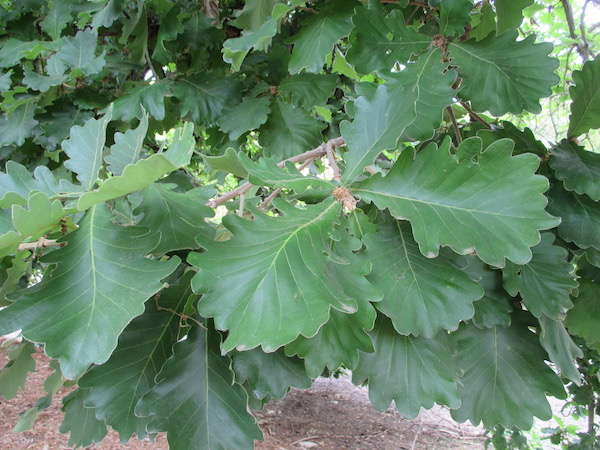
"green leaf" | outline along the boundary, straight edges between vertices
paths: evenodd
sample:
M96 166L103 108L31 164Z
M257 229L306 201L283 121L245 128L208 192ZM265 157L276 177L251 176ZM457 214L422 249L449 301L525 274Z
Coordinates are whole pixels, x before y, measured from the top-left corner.
M501 34L511 29L515 29L519 28L523 20L523 9L533 4L533 0L494 0L494 4L497 16L497 34Z
M170 149L164 153L157 153L124 168L122 175L109 178L96 190L88 192L81 196L78 202L78 208L81 212L98 203L123 196L136 191L144 189L161 177L175 170L189 162L195 142L193 135L193 124L189 123L177 129ZM130 141L136 136L129 136Z
M600 250L600 211L597 203L592 200L587 196L580 196L565 190L559 185L555 185L550 190L548 194L550 201L548 205L548 210L550 213L560 217L561 221L558 227L558 233L560 237L568 242L573 242L581 248L587 248L591 246Z
M489 2L484 2L481 6L479 14L479 23L473 27L471 34L478 42L483 39L490 33L496 30L496 15L494 9Z
M578 296L573 299L574 307L568 311L567 316L564 322L568 329L570 334L579 336L584 339L589 347L600 346L600 328L598 324L600 320L600 285L590 280L584 278L580 280L578 292Z
M571 106L571 113L569 120L568 137L575 137L586 133L591 129L600 128L600 58L596 57L593 61L587 61L581 70L577 70L573 71L572 75L575 85L570 88L570 93L572 101Z
M559 77L553 72L559 65L558 60L548 56L553 47L550 43L534 44L535 36L530 34L525 40L517 41L518 34L517 30L510 30L500 36L490 35L478 42L472 40L448 43L448 49L453 65L458 66L457 70L459 75L463 80L458 96L464 101L470 101L474 111L488 111L496 117L508 113L520 114L524 110L538 114L542 110L538 99L549 96L552 92L551 88L558 83ZM527 65L523 65L522 61L527 61Z
M442 332L432 340L423 337L403 336L396 333L390 321L380 315L371 334L376 349L374 353L360 353L360 361L358 366L353 372L353 383L361 384L368 380L369 384L369 398L374 408L380 411L385 411L393 400L401 416L411 419L417 416L421 408L430 409L436 403L443 404L455 409L460 405L456 381L458 374L447 345L448 336Z
M241 103L225 113L217 122L221 130L229 134L230 140L234 141L248 131L256 129L265 123L271 110L270 105L270 99L267 97L253 98L245 97Z
M529 128L520 129L510 122L506 121L501 122L502 127L495 127L491 130L482 130L477 133L477 136L483 139L484 145L488 145L497 140L504 138L508 138L514 141L515 145L514 153L517 154L529 152L534 153L542 157L547 155L548 151L544 144L534 136L533 131Z
M220 170L233 174L241 178L246 178L248 174L246 170L239 161L238 153L232 148L227 148L225 152L222 156L210 156L202 155L204 161L207 167L207 171Z
M409 125L414 121L415 113L411 107L403 101L403 90L390 90L383 84L377 88L375 95L371 98L359 97L354 103L356 111L354 121L351 123L346 121L341 123L340 129L349 150L344 156L346 167L342 179L345 183L350 183L358 178L383 150L395 149L399 139Z
M160 25L152 58L161 63L166 64L173 60L174 56L172 52L165 47L165 42L176 40L179 34L183 33L184 28L178 16L181 11L178 6L172 6L161 18Z
M116 120L128 121L135 117L142 118L147 110L156 120L163 120L165 117L165 110L164 99L171 95L171 83L168 81L159 81L152 84L143 83L143 84L134 83L127 85L127 94L116 99L113 104L113 118Z
M214 124L222 115L222 111L228 107L232 107L239 102L239 97L241 89L240 83L235 79L231 77L226 77L219 73L207 73L188 78L179 78L174 85L174 94L181 102L181 116L189 118L195 123L200 124Z
M540 342L542 346L548 353L550 359L558 368L563 376L569 379L580 386L582 377L574 360L583 357L583 353L579 347L574 343L572 338L565 328L562 321L550 319L543 315L539 319L541 328L540 335Z
M40 23L41 29L49 35L53 40L57 40L60 38L62 31L72 19L71 10L71 6L72 2L67 0L51 0L48 5L48 14Z
M349 63L353 65L358 73L365 74L384 69L391 70L396 63L406 64L413 54L417 54L429 48L431 42L431 38L420 34L411 27L405 26L405 20L400 10L393 10L386 19L383 8L379 7L375 9L357 8L352 19L355 25L354 31L350 37L351 47L346 56Z
M122 227L112 224L110 214L106 206L102 205L89 210L79 224L79 229L65 237L67 246L48 254L44 258L45 263L58 265L39 284L23 291L13 304L0 312L0 331L3 335L20 328L25 337L34 342L44 342L46 353L51 357L60 359L62 371L67 378L76 378L84 372L90 363L101 363L106 361L116 346L119 334L132 319L143 312L143 302L162 287L161 280L173 271L180 261L176 257L167 262L154 261L144 257L156 244L158 239L143 237L147 230L134 227Z
M321 130L325 128L326 124L310 116L304 111L280 100L278 100L272 104L271 113L266 123L260 128L259 141L264 148L264 155L270 157L275 157L278 159L285 159L296 155L316 147L322 142Z
M467 257L469 261L468 273L483 286L485 293L483 297L474 304L475 308L475 313L472 319L473 324L480 328L491 328L495 326L506 327L510 326L511 320L510 314L513 309L511 305L511 299L503 288L501 271L489 269L482 261L475 257Z
M92 75L100 72L106 63L103 55L95 57L98 36L97 32L90 29L87 29L82 31L78 31L74 37L62 37L63 44L57 54L65 64L73 69L80 69L84 75Z
M0 146L15 145L20 146L24 144L26 139L32 136L34 129L39 123L34 117L36 106L35 102L31 101L18 106L9 116L7 114L0 116Z
M62 433L70 432L68 444L73 447L88 447L95 443L101 442L106 435L108 430L104 421L96 419L94 409L85 407L84 404L85 398L88 391L83 389L78 389L63 399L63 403L64 419L59 431Z
M9 353L9 361L0 371L0 395L8 400L12 399L17 395L19 388L23 389L28 377L28 373L35 371L36 364L34 359L31 355L36 353L34 344L28 342L24 342Z
M32 89L42 92L47 92L51 87L60 85L67 79L67 75L65 73L66 67L60 58L56 54L47 59L46 70L49 76L42 75L27 68L25 68L23 80L23 83Z
M74 106L70 105L64 110L53 110L49 115L41 116L42 121L39 125L43 132L34 138L34 142L42 146L47 150L52 151L56 149L62 141L68 138L70 129L75 125L82 125L94 115L92 112L80 110Z
M279 92L287 96L291 97L291 103L295 106L309 110L318 105L325 105L336 89L338 77L333 74L324 74L302 73L303 74L294 75L290 77L284 78L278 87Z
M12 219L15 230L24 238L30 236L34 239L37 239L55 228L60 229L60 221L65 215L62 204L58 199L51 202L47 195L41 192L34 192L29 198L27 205L27 209L17 205L12 205Z
M64 166L77 174L77 178L81 183L84 190L89 191L97 181L102 163L107 127L112 117L112 110L110 107L101 119L90 119L82 126L75 125L71 129L69 138L62 143L62 147L64 151L70 159L64 163Z
M399 219L408 219L411 223L414 237L422 253L429 257L438 256L440 245L449 246L460 255L474 252L486 263L503 268L506 258L518 264L526 264L531 258L530 247L540 242L539 230L556 226L559 220L545 212L546 198L543 194L549 184L546 178L535 175L540 159L531 153L511 157L512 140L498 140L482 152L480 138L471 138L464 141L455 156L449 153L450 142L447 138L439 148L432 143L416 155L410 150L403 151L389 173L383 178L379 173L359 183L351 191L367 202L374 202L380 209L388 208L393 216Z
M30 196L33 191L37 191L45 193L50 197L61 197L70 192L78 192L78 188L65 180L57 181L53 173L46 166L40 166L36 168L33 175L23 166L13 161L6 162L6 173L0 173L0 208L7 208L14 204L25 205Z
M321 188L329 192L333 191L333 186L330 182L316 176L308 175L303 175L295 166L292 162L286 163L285 167L279 167L271 158L260 158L255 164L244 152L238 155L239 161L245 170L249 175L249 180L252 184L291 189L300 194L310 187L317 188Z
M440 7L440 20L439 18L440 34L447 36L451 36L455 34L462 34L464 31L464 27L470 24L471 20L470 14L473 7L473 0L441 0Z
M0 90L2 91L6 91L10 90L11 85L12 81L11 77L13 73L13 70L9 70L0 76Z
M221 356L219 351L220 335L213 330L207 332L194 325L186 339L174 346L174 353L167 361L157 377L157 384L137 403L136 414L143 417L152 415L152 419L147 428L148 432L159 432L166 431L169 446L176 449L219 448L252 448L253 439L262 439L262 434L253 417L247 410L247 395L243 388L234 382L228 356Z
M307 375L304 369L304 365L301 359L287 357L281 349L272 353L266 353L259 349L255 349L247 351L233 353L233 369L235 373L237 382L241 384L247 382L254 396L260 399L270 396L279 399L283 398L291 387L306 389L311 386L312 380Z
M242 37L228 39L223 45L223 57L224 61L231 64L234 71L239 71L242 63L251 49L259 50L269 46L272 39L277 33L278 29L278 25L276 19L270 18L258 29L254 31L248 31L242 32Z
M160 234L160 242L153 251L154 254L163 254L173 250L198 248L195 238L198 234L211 238L214 234L214 230L204 219L214 216L214 211L205 205L209 196L213 193L213 189L200 188L182 193L173 191L174 184L154 183L141 192L143 199L140 205L134 210L134 214L145 214L138 225L148 227L151 235Z
M582 147L569 140L562 140L561 142L553 146L550 152L552 156L549 163L551 167L555 170L555 176L562 181L565 189L569 191L574 191L579 195L587 194L590 198L596 202L600 200L600 155L586 150Z
M49 43L37 40L25 42L15 38L10 38L2 42L2 47L0 50L0 67L5 68L14 66L23 58L33 60L42 52L49 49L53 46Z
M539 344L537 338L520 319L513 317L513 323L510 328L495 327L483 329L467 324L461 326L457 332L453 333L458 351L456 358L458 366L464 374L460 381L459 390L461 405L458 409L451 411L452 417L459 422L470 420L475 426L481 422L488 429L498 424L508 429L514 426L523 429L531 429L534 415L542 420L549 420L553 415L545 393L561 398L565 397L563 385L558 377L544 361L546 354Z
M7 295L20 289L19 283L22 277L31 271L31 254L28 250L27 251L19 252L13 257L4 258L0 260L0 306L8 306L11 302L7 300Z
M442 57L440 50L435 49L423 55L414 63L408 65L406 69L398 73L388 72L380 74L386 81L386 85L391 92L396 92L402 86L401 101L411 106L414 111L414 117L412 123L407 127L402 136L403 140L420 141L425 141L431 138L441 123L443 109L453 103L456 92L452 87L456 79L456 71L447 69L446 64L441 61ZM407 116L413 117L411 113Z
M349 279L362 277L363 267L354 264L353 255L338 256L331 248L330 233L342 206L332 199L316 205L309 205L302 211L277 198L273 205L284 215L277 217L271 217L254 210L255 220L250 222L231 215L224 216L223 223L234 235L234 239L224 242L214 242L201 236L197 239L206 252L189 254L188 261L201 269L193 281L194 292L204 294L197 308L204 317L214 317L217 329L230 331L223 345L223 352L236 348L241 351L261 345L265 351L272 351L294 340L298 335L313 336L328 319L331 307L347 313L356 312L357 299L341 285L337 271L344 272Z
M317 14L311 16L303 22L299 32L288 41L294 45L289 65L289 72L293 74L299 72L305 68L310 72L319 73L325 63L326 58L332 51L336 43L341 39L348 36L354 25L351 21L355 8L361 4L357 1L339 0L325 2Z
M95 366L80 379L79 386L83 388L89 388L84 403L85 407L93 407L97 418L104 421L119 432L120 440L125 443L135 432L138 439L143 439L147 436L146 427L151 418L142 418L134 415L134 409L139 399L155 385L155 378L162 366L172 353L172 348L179 339L180 323L181 319L177 314L182 314L185 306L190 297L195 297L191 291L190 280L194 272L188 272L175 284L161 292L160 297L148 300L145 312L133 320L122 333L116 348L107 362L99 366Z
M244 2L244 7L240 12L234 24L237 28L245 30L256 30L262 26L266 19L270 17L274 6L282 0L248 0Z
M503 271L505 288L513 297L520 293L523 303L532 314L539 318L544 315L549 318L559 320L563 319L566 310L572 307L569 295L577 286L574 265L566 261L568 253L564 248L553 245L555 237L552 233L541 233L542 241L532 249L533 257L527 265L518 265L508 262Z
M107 164L107 168L112 174L117 176L122 175L124 169L129 165L134 164L139 160L148 128L148 115L142 107L142 115L139 123L137 129L128 129L123 133L117 132L114 136L115 143L110 147L110 155L106 156L104 159Z
M391 319L397 332L404 335L421 335L430 338L436 335L440 329L457 330L460 321L470 319L474 313L473 303L484 295L483 289L477 282L470 279L466 273L456 267L459 263L459 256L451 252L444 252L435 259L426 258L419 251L418 247L411 234L409 224L389 219L378 225L378 232L366 234L363 239L366 248L364 254L371 261L373 268L368 279L383 292L383 299L376 304L377 309Z

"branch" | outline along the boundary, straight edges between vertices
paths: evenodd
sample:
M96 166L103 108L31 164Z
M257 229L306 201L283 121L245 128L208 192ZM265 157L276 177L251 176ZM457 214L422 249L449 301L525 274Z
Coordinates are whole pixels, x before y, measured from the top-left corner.
M453 111L451 106L447 106L446 109L450 117L455 133L456 137L457 147L462 143L462 137L460 133L460 130Z
M154 78L155 78L157 82L160 78L153 65L151 59L148 48L146 45L145 52L145 58L149 68Z
M282 161L277 164L280 167L284 167L286 162L296 163L318 158L326 155L327 151L327 145L332 145L334 149L345 145L344 137L338 137L331 140L326 144L322 144L318 147ZM251 182L247 182L232 191L226 193L219 197L208 202L206 205L212 208L214 208L248 191L253 186Z
M280 188L276 188L260 205L260 208L265 209L263 208L269 207L268 206L273 199L279 195L279 193L284 189ZM302 164L302 165L298 167L299 172L300 171L307 167L317 158L312 158L307 160Z
M19 252L27 250L37 251L38 249L42 249L52 247L62 247L66 245L66 242L60 242L60 243L55 240L49 240L43 237L38 240L38 241L26 243L19 244L17 251Z
M491 129L492 129L492 126L485 120L471 109L471 108L468 104L464 102L460 102L460 105L467 110L467 111L472 118L486 126L486 128Z

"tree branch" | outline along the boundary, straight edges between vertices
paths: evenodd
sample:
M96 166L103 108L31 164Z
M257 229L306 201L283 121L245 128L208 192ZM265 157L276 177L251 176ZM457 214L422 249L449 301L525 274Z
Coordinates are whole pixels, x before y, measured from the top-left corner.
M460 133L460 130L453 111L451 106L447 106L446 109L449 115L455 132L456 138L456 145L459 146L462 142L462 137Z
M464 102L460 102L460 105L467 110L467 111L472 118L486 126L486 128L491 129L492 129L492 126L485 120L472 110L470 106L466 103Z
M344 137L338 137L333 139L332 139L325 144L322 144L318 147L282 161L277 164L280 167L284 167L286 162L296 163L318 158L327 155L327 145L332 145L334 149L345 145ZM247 182L232 191L226 193L219 197L208 202L206 205L212 208L214 208L248 191L253 186L251 182Z
M26 243L19 244L17 251L19 252L27 250L37 251L38 249L42 249L52 247L62 247L66 245L66 242L62 242L60 243L55 240L49 240L43 237L38 240L38 241Z
M145 58L148 65L149 69L156 81L158 81L160 78L153 65L151 59L148 48L146 45L145 52Z

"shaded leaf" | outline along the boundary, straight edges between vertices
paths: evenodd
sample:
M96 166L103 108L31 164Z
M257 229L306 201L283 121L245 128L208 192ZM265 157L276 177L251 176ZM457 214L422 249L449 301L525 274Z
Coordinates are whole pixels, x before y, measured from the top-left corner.
M331 307L347 313L356 312L358 302L340 283L338 274L330 266L346 273L348 278L361 278L363 268L359 265L354 266L351 254L341 258L331 250L330 233L342 206L332 199L316 205L309 205L302 211L281 200L275 198L274 205L283 215L278 217L271 217L254 210L255 220L249 221L230 215L224 216L223 223L236 236L227 242L214 242L201 236L197 239L206 252L189 254L188 261L201 269L193 280L193 291L204 294L197 308L204 317L214 317L216 328L230 331L223 345L223 352L233 349L246 350L261 345L267 352L293 341L298 335L313 336L328 319Z
M85 398L88 391L83 389L78 389L65 397L63 400L64 419L59 430L62 433L70 432L68 444L73 447L88 447L93 444L101 442L106 435L108 430L104 421L96 419L94 408L86 408L84 405Z
M221 356L219 351L220 335L214 330L206 332L197 326L193 326L186 340L179 342L174 348L174 353L167 361L157 377L157 384L137 403L136 414L143 417L152 416L151 421L147 428L149 432L157 432L166 431L170 447L180 449L211 448L247 448L252 447L254 439L262 439L262 434L253 417L247 410L247 395L241 386L233 383L233 373L230 368L230 359L226 356Z
M523 20L523 9L533 4L533 0L494 0L494 4L497 16L497 33L501 34L511 29L519 28Z
M0 50L0 67L4 68L13 66L20 62L23 58L31 60L35 59L39 54L46 50L50 49L53 46L49 43L37 40L25 42L15 38L10 38L2 42L2 47Z
M575 85L570 88L570 93L572 101L571 106L571 114L569 118L569 126L567 134L570 137L575 137L586 133L591 129L600 128L600 58L596 57L593 61L587 61L581 70L577 70L573 71L572 75Z
M195 297L191 290L190 281L193 272L188 272L173 285L161 292L160 297L148 300L144 314L135 318L120 335L118 345L107 362L99 366L95 366L82 377L78 383L81 388L88 388L84 403L85 407L95 407L96 418L102 420L119 432L121 441L125 442L135 433L138 439L143 439L147 436L146 427L151 418L146 417L142 418L134 415L134 409L139 399L155 385L154 379L165 362L172 353L172 348L179 339L180 323L181 319L177 314L182 312L190 297Z
M171 95L171 82L162 80L151 84L144 83L140 85L133 84L129 85L126 94L116 99L113 104L113 118L116 120L128 121L134 118L142 118L147 110L156 120L163 120L165 117L165 110L164 99Z
M78 31L74 37L62 37L63 44L57 54L65 64L73 69L80 69L86 75L92 75L101 71L106 62L103 55L95 57L98 36L97 32L90 29L86 29L82 31Z
M279 93L290 96L292 105L310 110L316 105L325 105L330 96L333 94L337 86L337 77L333 74L324 74L302 73L303 74L294 75L290 77L284 78L278 87Z
M238 153L232 148L227 148L225 152L222 156L210 156L202 155L208 171L217 170L221 170L235 175L241 178L246 178L248 174L240 162L238 157Z
M310 72L319 73L323 67L326 58L332 51L337 42L348 35L354 26L351 21L355 8L361 4L356 1L340 0L328 1L322 6L317 14L311 16L304 21L298 33L289 40L294 46L289 64L289 72L293 74L299 72L305 68Z
M179 34L183 32L184 28L178 16L181 11L180 10L179 6L172 6L161 18L154 50L151 57L163 64L167 64L172 60L174 56L170 50L166 47L165 42L176 40Z
M90 119L82 126L75 125L71 129L69 138L62 143L62 148L70 159L64 163L65 167L77 174L77 178L82 184L84 190L89 190L93 187L97 180L102 163L102 158L106 136L106 131L108 124L111 121L112 111L110 108L101 119Z
M473 7L473 0L441 0L440 5L440 20L439 18L440 33L446 36L450 36L456 34L462 34L464 30L464 27L470 24L471 20L470 14Z
M121 11L126 1L127 0L107 0L104 7L100 10L93 16L92 25L93 28L106 27L110 27L117 18L121 15Z
M413 418L417 416L421 408L430 409L436 403L447 405L451 408L457 408L460 403L458 396L456 380L458 375L446 342L448 338L446 333L441 333L432 340L423 337L405 336L397 334L389 320L383 316L379 316L371 335L374 341L375 353L360 353L360 361L358 366L353 372L353 383L361 384L368 380L369 386L369 398L374 408L380 411L385 411L393 400L402 417Z
M274 157L278 159L285 159L296 155L316 147L322 142L321 130L325 128L326 124L310 116L304 111L289 104L279 100L272 104L271 109L271 113L266 123L260 128L259 141L264 148L264 155L270 157Z
M276 34L278 30L278 26L277 22L274 18L270 18L255 31L243 31L241 37L228 39L223 45L223 57L224 61L231 64L234 71L239 71L242 63L251 49L259 50L263 49L269 45L272 39Z
M235 27L246 30L255 30L261 27L267 18L271 16L272 11L275 4L280 3L280 0L249 0L244 2L244 6L235 21Z
M561 398L565 397L564 389L561 381L545 362L546 353L539 344L537 338L514 313L513 322L509 328L496 327L481 329L469 324L461 325L458 331L453 333L458 351L456 358L458 366L464 374L460 381L459 390L461 406L457 409L451 411L452 417L459 422L469 420L476 425L482 422L487 429L499 424L506 428L516 426L522 429L531 429L534 416L548 421L553 415L545 393Z
M60 38L62 30L66 27L69 21L71 21L71 1L67 0L52 0L48 6L48 14L40 23L41 29L49 35L53 40L57 40Z
M270 101L269 97L251 98L247 97L243 99L242 103L225 113L217 122L221 130L229 134L229 138L233 141L237 140L240 136L248 131L256 129L265 123L271 110L270 105Z
M457 330L460 321L470 319L474 313L473 302L484 296L483 288L475 281L471 280L467 274L456 267L459 256L451 252L444 252L435 259L426 258L419 251L418 247L411 234L409 224L389 219L378 225L378 232L366 234L363 239L366 248L364 254L371 261L373 268L367 278L383 292L383 299L376 304L377 309L390 318L397 332L401 334L423 335L430 338L436 335L441 328L448 330Z
M214 216L214 211L205 205L214 190L210 188L199 188L182 193L172 190L176 186L172 184L154 183L142 191L142 203L134 210L134 214L143 214L143 218L139 221L139 225L148 227L151 235L160 235L160 240L157 247L153 249L153 254L163 254L174 250L199 248L195 239L198 234L211 238L214 234L212 226L206 223L205 219Z
M10 116L4 115L0 116L0 146L15 145L19 146L23 145L26 139L32 136L34 129L39 123L34 117L36 106L36 102L30 101L19 106L13 110Z
M34 192L30 197L27 204L27 208L17 205L12 205L12 219L15 230L24 238L30 236L35 240L58 226L60 229L60 222L65 214L61 203L58 199L51 202L46 193Z
M114 136L115 143L110 147L110 155L106 156L104 159L107 164L107 169L114 175L122 175L124 169L130 164L134 164L139 160L148 128L148 115L142 108L142 115L137 128L127 130L123 133L117 132Z
M583 278L579 282L578 296L573 299L574 307L568 311L567 316L564 322L568 329L570 334L579 336L584 339L589 347L596 347L600 346L600 327L597 326L600 321L600 285L590 280Z
M589 151L569 140L565 139L552 147L551 152L552 157L549 163L551 167L555 170L555 176L562 181L566 190L575 192L580 195L587 194L590 198L596 202L600 200L600 154Z
M163 287L161 280L173 271L179 262L178 257L165 262L151 261L144 256L157 244L157 239L142 236L146 230L134 227L122 227L111 224L109 210L103 205L89 210L79 224L79 228L65 238L69 245L44 256L44 263L58 265L39 284L23 291L12 305L0 312L1 325L0 331L3 335L20 328L25 337L34 342L44 342L46 353L51 357L60 359L62 371L67 378L76 378L84 372L90 363L101 363L106 361L116 346L119 334L134 317L142 313L144 301Z
M509 327L512 319L510 314L513 309L511 305L510 298L507 293L503 288L501 271L488 269L482 261L473 256L468 258L469 262L468 271L469 275L483 286L485 292L483 297L474 303L475 309L475 313L472 319L473 324L480 328L490 328L497 325L501 327Z
M12 399L17 395L19 388L23 389L29 373L35 371L36 364L34 359L31 355L37 352L33 343L28 342L24 342L9 352L9 361L0 371L0 395L8 400Z
M512 144L510 140L497 141L482 152L480 138L471 138L463 141L456 155L449 154L450 142L447 138L440 147L431 144L414 156L410 150L403 151L386 177L377 174L357 184L351 191L366 201L375 203L380 209L388 208L395 218L410 220L414 236L422 253L430 258L438 255L440 245L449 246L460 255L474 252L485 262L498 267L504 267L505 257L518 264L524 264L531 259L530 247L538 243L540 238L538 230L556 226L559 220L545 212L546 198L542 193L547 189L548 179L535 174L540 159L530 153L511 157ZM430 167L437 167L433 173Z
M357 72L365 74L378 70L391 70L397 61L405 65L413 54L417 54L429 48L431 42L431 38L420 34L411 27L405 26L405 20L400 10L393 10L387 18L381 7L375 9L357 8L352 18L355 27L350 39L352 45L346 56L349 63L353 65Z
M566 261L568 253L564 248L553 245L554 239L553 233L542 233L540 243L531 249L533 254L531 261L525 265L518 265L508 262L503 270L504 280L504 286L508 293L515 297L520 292L523 303L532 314L539 318L544 315L551 319L562 320L566 311L572 306L569 296L572 290L577 287L573 264Z
M517 41L518 30L510 30L500 36L490 35L478 42L471 40L460 42L456 41L448 44L448 48L453 65L458 65L457 72L463 80L461 89L458 94L461 99L471 101L472 107L475 111L488 111L496 117L507 113L519 114L524 110L535 113L542 111L538 99L549 96L552 92L551 88L558 83L559 77L553 72L559 65L558 60L547 55L552 51L552 44L546 43L534 44L535 36L530 34L525 40ZM527 65L523 65L522 61L527 61Z
M489 145L494 141L504 138L510 138L515 144L514 154L530 152L541 156L546 156L548 151L543 143L534 136L533 131L529 128L520 129L510 122L506 121L501 121L502 128L494 127L493 130L482 130L477 133L477 136L482 138L484 142L484 145Z
M541 328L540 335L540 342L542 346L548 353L550 359L558 368L563 376L569 379L580 386L582 377L578 369L575 359L583 357L583 353L579 347L574 343L572 338L566 329L562 321L550 319L543 315L539 319Z
M235 373L237 382L241 384L247 382L254 396L259 399L269 396L279 399L283 398L291 387L306 389L311 386L312 380L307 376L302 359L285 356L282 348L272 353L266 353L259 349L254 349L242 352L233 353L233 369Z
M23 83L32 89L42 92L47 92L51 87L60 85L67 79L67 75L65 73L66 67L60 58L56 54L47 59L46 70L48 76L43 75L26 68L24 72Z

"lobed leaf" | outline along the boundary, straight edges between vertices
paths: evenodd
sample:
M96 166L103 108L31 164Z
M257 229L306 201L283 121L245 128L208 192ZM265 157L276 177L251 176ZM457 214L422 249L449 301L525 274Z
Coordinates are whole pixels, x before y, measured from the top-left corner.
M596 202L600 200L600 155L596 153L589 151L569 140L562 140L561 142L553 146L550 152L552 156L549 163L551 167L555 170L555 176L562 181L565 189L569 191L574 191L578 194L582 195L586 194Z
M567 316L564 322L568 329L570 334L579 336L584 339L587 345L594 348L600 348L600 328L598 324L600 320L600 288L598 284L590 280L584 278L580 280L577 298L573 298L574 307L568 311Z
M570 88L570 93L572 101L571 106L571 114L569 118L569 127L567 133L568 137L575 137L586 133L591 129L600 128L600 86L600 58L596 57L593 61L587 61L581 70L575 70L572 75L575 85Z

